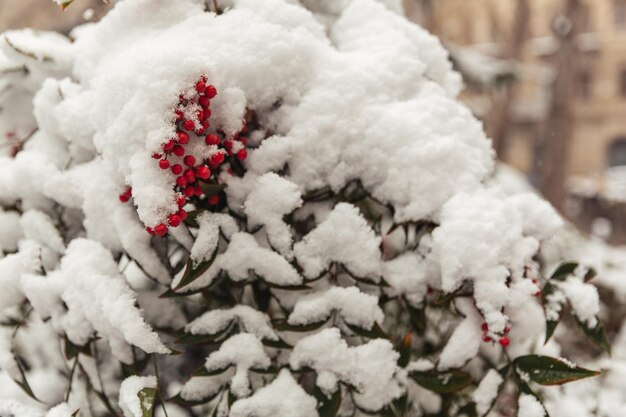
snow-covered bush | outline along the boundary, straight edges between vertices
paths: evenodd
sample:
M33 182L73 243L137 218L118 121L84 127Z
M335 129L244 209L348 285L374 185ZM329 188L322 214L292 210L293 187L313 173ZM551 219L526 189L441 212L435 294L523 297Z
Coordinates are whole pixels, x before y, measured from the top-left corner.
M76 28L70 38L27 30L6 32L0 43L0 130L3 156L0 161L0 284L0 415L117 415L140 417L162 412L170 416L296 417L331 416L451 416L506 415L519 404L520 417L545 416L543 385L561 384L597 374L561 358L554 340L544 346L567 309L592 341L608 350L596 287L588 283L594 271L576 263L542 262L539 251L561 230L562 221L550 206L531 193L511 194L491 182L495 158L481 125L456 98L462 85L438 39L402 18L398 2L366 0L223 0L206 3L194 0L121 0L101 22Z

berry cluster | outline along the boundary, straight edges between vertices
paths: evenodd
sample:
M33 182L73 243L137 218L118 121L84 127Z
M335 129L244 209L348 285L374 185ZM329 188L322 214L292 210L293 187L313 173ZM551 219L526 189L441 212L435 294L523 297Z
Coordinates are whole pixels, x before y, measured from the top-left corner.
M192 200L197 203L204 200L209 206L216 206L221 202L218 194L206 196L201 186L202 182L217 183L220 166L234 158L240 161L247 159L247 151L245 147L247 140L239 135L246 133L245 123L240 133L228 139L223 132L209 133L211 112L210 105L213 98L219 93L214 85L207 85L207 78L203 75L195 85L195 92L191 98L181 94L173 116L176 129L175 138L170 138L161 146L161 152L152 154L152 158L156 160L160 169L169 171L174 175L173 187L177 191L176 200L178 210L167 215L167 222L146 228L148 233L159 236L167 235L168 227L178 227L188 216L183 207ZM198 142L207 147L208 159L200 160L189 152L189 145ZM130 188L119 196L121 202L126 202L130 200L132 192Z
M492 342L493 338L487 334L489 330L487 323L482 323L481 328L483 332L482 339L485 342ZM501 346L505 347L509 346L510 342L509 338L506 335L501 337L498 341ZM505 334L509 333L511 327L507 326L503 329Z

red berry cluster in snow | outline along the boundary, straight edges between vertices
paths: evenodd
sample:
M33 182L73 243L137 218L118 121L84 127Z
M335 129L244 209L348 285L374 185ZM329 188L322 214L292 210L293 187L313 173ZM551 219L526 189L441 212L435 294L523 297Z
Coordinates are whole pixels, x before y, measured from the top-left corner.
M482 323L481 327L483 334L481 339L485 342L492 342L493 338L488 334L489 329L487 323ZM509 338L506 335L501 337L498 341L501 346L505 347L509 346L510 342ZM509 326L505 326L504 331L505 334L509 333L510 329L510 327Z
M162 223L146 228L148 233L163 237L167 232L169 227L178 227L187 217L187 213L183 208L188 201L205 201L211 206L217 206L220 202L219 195L206 196L200 184L204 182L217 183L220 166L230 158L235 157L241 161L247 158L246 139L236 135L232 138L226 138L223 132L209 133L211 113L210 105L212 99L219 93L214 85L207 85L207 78L203 75L195 85L195 94L191 97L179 96L179 103L174 110L176 130L176 136L166 141L162 146L161 152L151 155L157 161L159 168L163 170L168 170L175 175L173 186L177 192L176 199L178 210L168 215L166 223ZM187 147L193 141L201 141L206 147L211 148L210 157L205 160L200 160L195 156L189 153ZM246 132L244 127L241 133Z

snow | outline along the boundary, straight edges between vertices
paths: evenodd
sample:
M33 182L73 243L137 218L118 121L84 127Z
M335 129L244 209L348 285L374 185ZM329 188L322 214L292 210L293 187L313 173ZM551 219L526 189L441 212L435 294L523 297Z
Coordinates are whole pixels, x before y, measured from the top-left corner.
M368 330L372 328L375 323L382 324L384 317L383 312L378 305L378 297L361 292L357 287L333 287L325 291L312 294L297 301L288 319L289 324L296 325L303 325L317 323L326 320L334 313L346 323L355 326Z
M461 299L456 302L457 309L466 316L457 326L453 332L440 355L438 367L441 370L447 370L453 368L460 368L478 353L482 341L481 332L481 327L482 319L470 301Z
M531 395L527 394L522 394L519 398L519 402L518 417L545 417L545 411L543 407L535 397Z
M318 417L318 413L316 409L316 402L314 398L308 395L296 381L287 369L283 369L271 383L256 391L251 397L235 401L230 411L230 417ZM280 401L275 400L280 397Z
M283 217L298 208L302 203L300 192L297 185L274 173L268 173L258 178L252 191L248 196L244 206L244 211L248 218L249 227L253 228L260 225L265 227L269 242L274 249L288 259L292 259L292 244L293 238L289 226L283 221Z
M600 310L598 290L595 286L585 283L577 277L571 277L563 282L559 282L558 287L562 290L569 301L575 315L590 328L597 326L597 317Z
M251 368L290 365L294 371L309 367L317 372L317 384L327 396L340 388L339 382L355 386L354 402L364 410L378 410L408 390L416 413L441 414L441 397L405 383L406 372L397 366L398 354L388 339L369 340L346 331L344 323L370 329L385 318L397 321L397 304L421 305L430 288L451 293L470 281L475 297L455 304L465 317L436 327L450 337L439 356L412 362L407 369L448 369L466 366L479 376L482 355L496 363L501 349L480 344L480 325L484 319L495 336L511 323L511 356L531 351L545 325L539 304L531 297L538 288L527 276L540 247L547 252L553 236L561 231L562 221L552 208L532 193L514 194L489 182L495 166L494 153L480 123L457 98L462 84L438 39L402 18L400 0L223 0L224 14L209 13L198 0L138 0L117 2L105 19L73 30L72 38L28 30L8 32L0 46L0 71L12 70L0 79L0 203L4 206L0 215L0 315L19 318L20 304L27 299L38 314L19 335L33 333L20 344L57 350L61 335L80 346L97 336L103 351L104 384L111 393L119 388L119 364L133 361L133 346L147 353L170 354L153 327L165 330L182 327L194 335L215 334L236 322L240 331L209 351L205 368L212 371L230 368L216 376L191 378L182 386L181 397L196 401L218 393L219 414L240 417L317 417L316 404L286 368L271 382L272 375L250 375ZM150 156L175 134L172 112L182 94L188 95L201 74L218 89L209 133L224 132L228 137L240 131L248 110L261 127L250 134L244 175L220 172L227 206L218 213L206 212L202 199L186 205L199 227L182 226L165 238L150 237L143 228L163 222L177 207L171 171L159 169ZM360 188L385 209L384 225L429 221L436 225L431 235L382 236L343 192L347 187ZM286 318L290 324L308 324L334 314L342 321L334 328L292 336L293 352L264 349L262 340L278 340L269 319ZM577 278L558 289L573 306L575 314L590 325L600 311L596 292ZM183 293L203 289L218 281L230 289L237 284L237 305L227 307L201 295L160 300L156 296L164 286ZM66 386L57 382L68 364L38 352L31 373L53 393ZM120 401L127 415L137 416L138 388L154 379L136 376L122 382ZM184 271L173 273L189 255L194 267L217 255L211 266L195 281L178 290ZM273 296L266 312L256 311L250 284L261 278ZM612 255L605 255L603 281L626 296L620 268L607 267ZM70 398L87 414L86 381L78 378ZM4 334L0 379L15 372ZM337 196L318 202L307 201L307 193L330 188ZM188 151L201 161L216 150L192 142ZM96 387L95 362L81 354L81 364ZM476 392L484 403L493 390L493 375ZM538 415L533 399L523 399L527 417ZM383 278L391 287L355 283L348 275L378 283ZM124 204L117 196L132 186L132 200ZM431 330L423 338L438 345L442 336ZM391 297L389 311L378 306L381 294ZM310 285L307 291L286 291L275 287ZM237 398L229 412L229 388ZM441 312L429 311L428 320L438 319ZM291 215L311 226L290 223ZM17 140L26 142L15 156ZM181 388L174 380L168 391ZM62 400L63 391L48 406Z
M506 318L500 310L511 302L511 291L505 283L510 278L515 282L524 279L524 268L538 252L541 242L556 234L562 225L560 218L550 206L531 203L539 201L534 194L523 194L505 197L492 189L471 194L459 193L444 205L441 216L441 225L433 233L433 250L441 266L442 289L447 292L455 291L467 279L474 282L474 297L491 330L501 333L506 323Z
M271 361L265 352L261 341L254 335L245 333L241 333L231 337L221 345L218 351L210 354L205 363L205 368L209 371L215 371L233 365L235 366L235 373L231 380L230 389L233 394L239 398L250 395L251 392L248 373L251 368L258 369L264 369L270 366Z
M217 249L219 241L219 236L220 230L229 240L232 235L238 231L238 227L233 218L225 214L217 213L203 212L198 216L196 220L199 226L197 236L191 249L190 258L196 265L208 260L212 256L213 252Z
M103 246L96 242L84 239L75 239L68 247L60 265L60 269L40 278L41 282L28 286L33 293L26 295L34 301L34 307L45 306L44 311L38 311L43 319L53 312L49 304L50 292L55 295L67 305L68 311L64 313L57 308L56 313L65 315L56 318L71 341L79 346L85 344L92 335L94 330L105 337L109 342L115 356L124 363L132 363L132 355L128 343L135 345L148 353L169 353L170 351L159 339L158 335L144 322L141 311L135 307L135 295L119 274L117 267L110 254Z
M279 338L273 330L268 316L246 305L238 305L228 309L216 309L208 311L185 326L185 332L195 335L214 335L225 329L233 323L237 324L243 332L249 333L260 339L276 340Z
M209 269L197 279L182 289L183 292L205 287L211 284L221 270L225 271L233 281L243 281L249 279L251 271L263 278L266 282L280 286L298 285L302 283L302 278L288 261L276 252L260 246L252 235L244 232L238 232L233 235L226 251L218 256ZM178 276L172 283L173 289L178 285L182 276Z
M142 406L138 393L145 388L157 389L157 379L153 376L142 377L138 376L130 376L122 381L119 393L119 405L123 412L125 417L143 417ZM143 404L143 408L150 409L152 404L147 403Z
M321 223L301 241L294 245L294 251L297 261L303 269L306 277L315 278L327 269L332 261L342 264L352 273L359 277L366 277L379 280L381 267L379 246L380 240L361 215L358 208L346 203L341 203L336 205L325 221Z
M294 348L290 358L290 364L293 369L297 370L303 367L309 367L317 372L316 384L328 396L339 388L337 384L341 381L354 385L360 389L354 393L354 399L359 406L372 411L378 410L393 399L398 397L404 392L396 378L398 353L394 351L390 342L383 339L375 339L359 346L351 347L341 337L339 329L335 328L329 328L301 339Z
M41 265L41 248L37 243L28 240L21 242L18 253L8 255L0 259L0 286L2 290L0 293L0 310L4 309L8 307L18 305L25 299L20 284L20 276L23 274L39 272Z
M0 415L26 417L44 417L44 413L39 410L40 409L30 407L23 405L16 401L9 399L0 399Z
M503 382L502 376L494 369L490 369L483 378L474 392L473 392L472 397L476 404L476 410L479 416L485 415L489 410L497 397L500 386Z

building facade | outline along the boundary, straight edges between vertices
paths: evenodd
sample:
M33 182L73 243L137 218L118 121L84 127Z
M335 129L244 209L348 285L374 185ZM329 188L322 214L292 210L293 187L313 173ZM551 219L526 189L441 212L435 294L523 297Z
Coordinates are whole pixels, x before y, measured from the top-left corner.
M626 0L581 0L584 17L576 40L577 52L575 81L572 85L574 127L568 155L564 155L567 174L587 176L602 173L609 167L626 164ZM537 146L547 114L554 75L552 60L560 45L553 35L553 28L568 24L563 18L564 0L528 0L530 10L526 35L523 42L511 122L508 131L505 150L501 156L504 161L532 176L539 150ZM469 46L494 57L506 58L506 50L510 48L518 10L518 0L437 0L432 3L427 25L432 32L454 45ZM471 91L465 95L479 117L485 116L489 111L479 93ZM409 5L406 10L410 14L414 6Z

